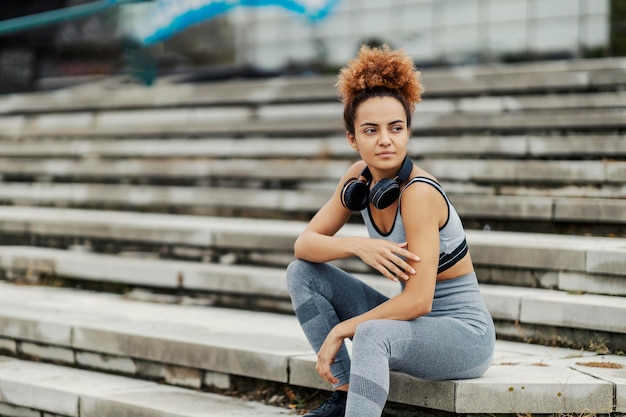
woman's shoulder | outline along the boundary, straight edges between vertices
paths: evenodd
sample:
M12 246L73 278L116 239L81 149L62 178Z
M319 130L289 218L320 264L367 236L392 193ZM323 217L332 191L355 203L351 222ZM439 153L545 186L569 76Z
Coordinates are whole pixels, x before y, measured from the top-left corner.
M358 160L348 167L341 178L340 183L343 183L350 179L359 178L360 175L366 167L366 163L362 160Z
M428 179L437 183L439 183L439 182L435 176L416 165L414 165L414 169L411 173L410 179L417 178L423 178Z
M443 189L436 177L426 171L415 165L409 178L402 187L402 194L408 192L412 194L430 194L431 192L436 190L442 193Z
M400 190L400 199L403 201L408 199L418 203L427 203L429 198L440 198L444 193L443 189L436 181L426 177L419 176L410 178Z
M359 160L355 162L348 168L347 172L350 173L356 173L356 175L360 174L366 167L366 163L362 160Z
M438 181L436 177L417 167L413 171L411 176L402 187L400 194L401 201L410 200L414 204L429 204L429 201L440 200L443 196L443 200L447 202L447 197L444 189Z

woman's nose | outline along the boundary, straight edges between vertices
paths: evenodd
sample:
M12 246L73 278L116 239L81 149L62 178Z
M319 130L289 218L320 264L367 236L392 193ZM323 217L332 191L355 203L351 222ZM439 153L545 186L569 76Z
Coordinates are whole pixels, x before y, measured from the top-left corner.
M379 144L383 145L387 145L390 144L390 137L388 133L383 131L380 135L379 138Z

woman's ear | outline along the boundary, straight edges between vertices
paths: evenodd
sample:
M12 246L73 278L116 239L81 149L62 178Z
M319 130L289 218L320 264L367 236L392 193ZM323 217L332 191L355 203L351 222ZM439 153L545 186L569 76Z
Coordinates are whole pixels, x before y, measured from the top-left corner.
M355 135L351 133L348 131L346 131L346 137L350 146L358 152L359 150L356 141Z

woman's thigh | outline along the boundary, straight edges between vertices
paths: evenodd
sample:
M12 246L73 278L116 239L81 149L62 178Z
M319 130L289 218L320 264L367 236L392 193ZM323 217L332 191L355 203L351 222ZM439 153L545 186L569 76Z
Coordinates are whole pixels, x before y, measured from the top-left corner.
M479 334L461 321L457 319L445 317L430 317L426 316L410 321L382 320L373 320L359 325L354 339L353 354L353 364L368 359L358 357L363 351L365 356L372 352L371 347L362 348L362 346L373 345L388 358L390 368L420 378L438 380L473 378L482 375L488 367L492 359L494 339L489 333Z
M332 305L338 317L342 321L366 312L389 299L389 298L352 275L333 265L326 263L313 263L299 260L291 263L287 271L287 279L289 291L296 309L302 308L305 304L317 303L316 298L320 298Z

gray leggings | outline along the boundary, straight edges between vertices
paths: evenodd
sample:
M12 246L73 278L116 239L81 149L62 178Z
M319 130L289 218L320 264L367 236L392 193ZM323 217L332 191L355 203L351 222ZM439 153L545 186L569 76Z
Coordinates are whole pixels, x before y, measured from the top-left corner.
M422 379L441 380L473 378L481 376L488 368L492 359L495 341L495 332L491 317L484 304L475 274L471 273L457 278L437 283L431 314L409 321L387 320L372 320L358 325L353 338L352 359L343 345L330 369L339 381L335 387L350 383L345 417L381 416L389 391L389 370L393 369ZM287 283L296 315L302 328L314 350L318 352L328 333L338 323L365 312L384 302L388 298L348 273L330 264L297 260L291 263L287 270Z

